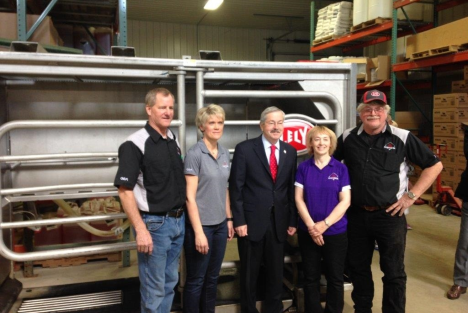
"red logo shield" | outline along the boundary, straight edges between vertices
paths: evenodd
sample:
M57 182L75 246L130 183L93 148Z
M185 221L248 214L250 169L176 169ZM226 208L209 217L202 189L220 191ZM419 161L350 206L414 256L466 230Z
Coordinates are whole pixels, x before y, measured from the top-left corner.
M306 137L307 133L310 129L314 127L312 124L306 121L298 119L286 119L284 122L283 141L290 144L297 150L299 154L307 153L306 141Z

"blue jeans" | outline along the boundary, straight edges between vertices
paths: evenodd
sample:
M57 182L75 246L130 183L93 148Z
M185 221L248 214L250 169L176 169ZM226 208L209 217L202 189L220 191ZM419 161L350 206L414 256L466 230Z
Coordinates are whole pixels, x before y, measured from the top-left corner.
M228 231L226 221L217 225L207 226L203 226L203 230L208 242L209 249L208 254L205 255L198 252L195 246L195 236L194 231L191 225L186 225L186 230L184 246L186 258L187 277L184 289L183 298L184 313L196 313L200 312L209 313L214 313L216 303L217 283L226 248Z
M461 211L461 222L459 238L457 247L456 251L454 271L454 284L464 287L468 287L468 202L464 202Z
M174 296L174 288L178 281L178 265L184 238L185 230L185 214L178 218L153 215L142 213L142 219L151 235L153 243L153 251L151 255L144 253L138 253L139 276L140 280L141 308L141 313L169 313L171 309Z

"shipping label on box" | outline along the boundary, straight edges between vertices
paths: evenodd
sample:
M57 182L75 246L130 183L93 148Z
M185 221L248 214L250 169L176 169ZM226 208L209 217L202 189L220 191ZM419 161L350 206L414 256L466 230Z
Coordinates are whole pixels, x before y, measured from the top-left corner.
M449 166L451 165L445 166L444 164L444 167L441 172L441 176L442 180L455 181L460 177L456 171L456 166Z
M441 150L444 151L446 146L446 150L449 151L458 151L459 149L459 143L460 139L459 138L451 137L442 137L438 136L440 137L434 137L434 143L440 145L441 145Z
M456 167L457 165L457 160L458 152L450 151L442 151L440 154L440 160L441 160L444 167Z
M468 80L462 80L460 81L452 81L452 93L468 93Z
M443 108L449 108L468 107L468 94L466 93L451 93L449 94L444 94L434 95L433 104L434 102L434 109Z
M434 122L433 127L434 137L453 137L460 138L464 136L460 123L452 123Z
M455 109L447 108L438 108L433 110L433 121L436 122L457 122L468 121L468 107L467 109L459 108Z

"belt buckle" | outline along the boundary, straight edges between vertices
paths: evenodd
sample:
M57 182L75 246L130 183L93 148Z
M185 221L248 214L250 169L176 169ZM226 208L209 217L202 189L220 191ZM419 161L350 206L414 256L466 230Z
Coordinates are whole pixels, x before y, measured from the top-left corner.
M363 206L363 210L364 209L367 211L372 212L377 210L380 208L377 206Z

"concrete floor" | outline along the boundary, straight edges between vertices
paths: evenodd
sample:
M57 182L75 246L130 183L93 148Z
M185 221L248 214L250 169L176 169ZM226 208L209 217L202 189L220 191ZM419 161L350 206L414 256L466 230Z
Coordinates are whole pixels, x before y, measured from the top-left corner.
M445 292L450 288L452 281L454 258L460 223L460 217L439 215L428 205L412 206L407 219L414 230L408 230L406 256L406 271L408 276L407 293L407 312L467 312L468 306L468 294L463 295L459 300L448 300L445 296ZM132 254L132 267L123 269L119 263L99 262L92 262L84 265L72 267L63 267L51 269L35 267L36 278L23 278L21 271L15 273L16 278L23 282L24 291L20 297L27 298L33 298L41 294L41 290L48 286L69 284L80 282L133 277L138 276L135 254ZM381 280L382 274L379 268L379 253L375 250L373 268L375 287L374 312L381 312L382 284ZM237 250L235 240L228 244L227 260L236 260L237 256ZM346 291L345 296L345 305L344 312L353 312L351 296L351 291Z
M406 312L414 312L443 313L452 312L466 313L468 309L468 294L464 294L457 300L450 300L445 297L445 293L453 283L453 272L454 258L460 226L460 216L445 216L439 215L428 205L412 206L406 220L414 229L408 231L405 264L408 278L407 285L407 295ZM372 268L375 287L374 312L381 312L382 292L382 283L381 279L383 275L379 267L379 253L375 251ZM345 305L344 312L353 313L353 303L351 297L351 291L346 291L345 296Z

